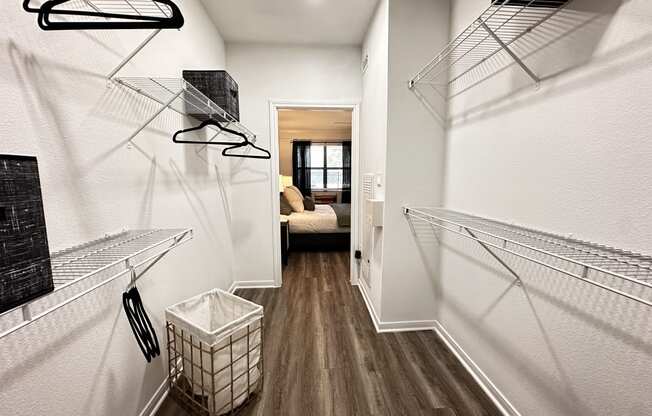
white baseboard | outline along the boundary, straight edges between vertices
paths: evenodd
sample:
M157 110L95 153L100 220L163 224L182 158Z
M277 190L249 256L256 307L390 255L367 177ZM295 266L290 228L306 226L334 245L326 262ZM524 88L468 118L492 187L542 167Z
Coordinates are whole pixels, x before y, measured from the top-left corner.
M365 282L361 280L358 285L357 285L369 312L371 318L377 333L404 332L430 330L434 330L436 321L431 321L427 320L423 321L397 321L393 322L387 321L381 321L378 316L366 290Z
M168 382L167 377L156 391L140 413L139 416L154 416L160 407L167 396L169 391L168 386Z
M234 293L238 289L264 288L276 288L277 286L274 280L262 280L260 281L234 281L231 285L228 290L230 293Z
M518 411L500 390L452 337L439 321L435 320L429 321L412 321L384 322L380 320L370 299L364 282L362 281L357 285L366 305L375 328L378 333L433 330L455 356L501 412L504 416L522 416Z
M500 390L455 340L439 321L435 321L435 327L434 331L456 357L496 406L504 416L522 416L519 412Z
M357 286L362 296L365 303L371 319L377 332L380 332L379 325L378 326L379 319L377 315L374 307L367 293L364 281L361 279Z

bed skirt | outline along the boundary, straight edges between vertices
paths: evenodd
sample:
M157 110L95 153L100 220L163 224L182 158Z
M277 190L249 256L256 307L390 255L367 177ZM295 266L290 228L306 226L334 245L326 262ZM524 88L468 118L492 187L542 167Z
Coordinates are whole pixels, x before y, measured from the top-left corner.
M290 251L349 251L351 243L350 233L317 233L311 234L308 233L304 234L290 234Z

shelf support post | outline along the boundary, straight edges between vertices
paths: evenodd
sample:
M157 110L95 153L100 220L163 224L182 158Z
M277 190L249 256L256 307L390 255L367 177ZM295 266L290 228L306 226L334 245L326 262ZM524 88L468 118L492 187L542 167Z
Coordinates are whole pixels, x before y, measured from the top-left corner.
M24 322L28 322L32 320L32 315L30 307L30 303L27 303L22 306L22 317Z
M106 76L110 80L132 59L157 35L161 32L162 29L157 29L149 35L142 43L124 59Z
M159 110L158 110L150 117L128 138L128 142L130 142L142 131L155 119L166 109L171 106L171 105L184 91L183 89L178 92L172 96L172 98L163 104Z
M514 283L518 286L522 286L522 282L520 278L516 272L503 260L489 248L486 244L479 240L477 236L467 227L462 228L481 246L497 261L514 276L516 280Z
M499 44L502 49L506 51L528 76L533 79L537 86L538 87L541 81L541 79L519 58L497 35L480 17L477 21L490 36Z

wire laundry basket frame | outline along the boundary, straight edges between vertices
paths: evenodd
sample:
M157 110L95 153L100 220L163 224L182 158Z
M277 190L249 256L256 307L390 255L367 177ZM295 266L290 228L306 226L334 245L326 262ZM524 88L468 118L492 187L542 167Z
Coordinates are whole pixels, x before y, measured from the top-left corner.
M168 377L169 389L171 395L179 405L192 414L198 416L215 416L228 413L232 415L237 413L247 405L249 401L262 391L264 380L264 317L260 318L246 326L246 334L236 337L230 335L226 344L219 347L207 344L170 322L166 324L169 371ZM215 359L216 355L228 349L230 357L229 363L221 368L215 368ZM217 408L216 396L224 392L230 392L230 398L229 402ZM246 353L234 357L234 344L246 341ZM235 392L235 382L246 376L246 390L240 393ZM224 373L228 373L231 381L223 386L216 386L215 380ZM234 367L240 360L246 360L246 371L240 374L234 374ZM259 373L259 379L252 383L251 378L251 372L257 369ZM255 351L259 351L259 360L254 364L252 357ZM244 396L244 401L239 406L235 403ZM260 341L257 343L252 342L258 333ZM184 366L190 366L190 377L188 371L184 371ZM205 376L209 377L212 382L206 383ZM197 388L201 390L201 394L194 393ZM198 355L199 365L195 362Z

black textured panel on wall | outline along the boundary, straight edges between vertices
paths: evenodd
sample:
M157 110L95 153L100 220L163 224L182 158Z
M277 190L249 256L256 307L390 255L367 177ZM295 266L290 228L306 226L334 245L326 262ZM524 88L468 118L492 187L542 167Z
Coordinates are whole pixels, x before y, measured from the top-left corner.
M0 155L0 313L53 290L53 283L38 167L36 157Z

